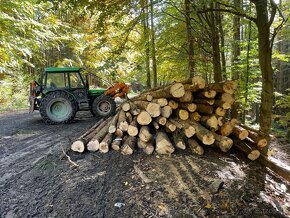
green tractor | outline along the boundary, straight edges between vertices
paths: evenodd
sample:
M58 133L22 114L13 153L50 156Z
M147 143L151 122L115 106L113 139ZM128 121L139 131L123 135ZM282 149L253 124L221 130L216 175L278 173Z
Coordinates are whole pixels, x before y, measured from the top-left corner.
M92 88L89 83L96 79L97 83L106 81L92 74L87 73L84 80L82 76L82 68L68 67L66 68L47 68L44 73L41 83L33 81L30 86L30 95L29 99L30 105L30 111L39 110L44 121L49 124L62 124L71 122L74 118L77 111L81 111L90 110L95 117L107 117L115 113L116 109L116 104L114 100L117 97L125 97L128 91L128 86L124 83L120 83L112 85L108 88Z

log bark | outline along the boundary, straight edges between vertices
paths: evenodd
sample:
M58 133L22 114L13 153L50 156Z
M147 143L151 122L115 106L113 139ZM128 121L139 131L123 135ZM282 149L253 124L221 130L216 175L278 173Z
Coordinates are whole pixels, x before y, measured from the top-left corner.
M125 111L121 110L120 110L118 119L117 124L117 128L121 129L123 132L127 131L128 127L128 123L126 118L126 114Z
M169 120L168 119L165 125L166 129L170 130L168 131L172 133L173 132L176 130L176 125L175 125Z
M201 118L201 122L204 126L213 131L217 131L218 129L218 120L215 115L211 115L213 116L202 116Z
M111 133L107 133L107 134L102 141L99 146L99 151L102 153L107 153L109 151L109 147L112 142L113 136L113 134Z
M197 104L196 103L197 107L196 111L200 113L207 114L213 114L214 109L213 106L208 105L204 104Z
M192 101L197 104L214 105L215 101L215 99L208 99L196 98Z
M194 93L194 97L197 98L207 98L212 99L216 97L217 92L214 90L202 90L204 91L200 91L196 93Z
M230 103L219 100L215 100L214 105L218 107L220 107L226 110L231 108L232 105Z
M208 88L212 90L216 90L214 91L221 93L225 93L234 94L234 93L237 88L237 81L224 81L226 82L213 83L208 85Z
M105 127L106 122L104 122L104 119L102 119L99 121L92 127L77 139L72 143L71 148L73 151L81 153L84 152L85 148L85 147L87 144L99 130L99 129L103 128L104 125Z
M253 147L243 141L239 140L235 138L233 138L234 144L235 147L242 152L247 155L248 159L253 160L251 161L258 159L260 156L260 151Z
M135 105L142 109L147 111L150 115L152 117L158 117L161 113L161 108L159 104L151 102L143 101L134 101Z
M161 98L157 99L153 99L152 102L160 105L160 107L164 107L164 106L168 105L168 100L165 98Z
M133 120L133 116L130 112L126 112L126 119L128 123L131 123Z
M184 103L188 103L193 101L193 95L191 91L186 90L184 95L180 98L179 97L178 101Z
M212 145L214 143L215 139L213 133L211 132L200 124L200 123L192 121L191 122L191 126L192 124L195 129L197 138L205 145Z
M233 127L234 127L230 121L226 121L220 128L220 134L224 136L229 136L233 131Z
M199 155L203 155L204 154L204 150L202 146L200 145L199 144L195 139L189 139L187 142L188 146L192 153Z
M233 129L233 130L232 134L241 140L245 140L248 136L249 134L247 130L240 126L236 125L235 125Z
M92 139L88 142L87 146L87 150L92 151L97 151L99 149L99 145L100 143L104 138L108 132L108 129L111 124L112 118L112 117L106 122L105 122L106 124L101 128L99 130Z
M191 138L195 133L195 129L191 124L190 126L190 121L184 121L177 119L170 119L170 120L177 128L182 130L184 134L187 138Z
M137 138L132 136L129 136L124 142L121 148L121 153L124 155L129 155L133 154L134 150L135 150L135 146L137 142Z
M118 138L121 138L124 134L122 130L118 128L115 132L115 136Z
M184 140L182 136L177 131L175 132L174 133L172 137L174 142L175 147L180 149L184 150L186 149L186 145Z
M221 99L220 100L224 102L226 102L232 105L235 101L234 95L228 93L225 93L221 94Z
M148 155L152 154L153 153L155 148L154 147L152 143L148 144L143 150L145 154L146 153Z
M204 89L206 84L205 78L204 80L201 76L193 76L191 81L192 83L192 85L196 85L199 89Z
M156 153L161 154L169 154L173 153L175 149L174 148L166 133L162 131L158 131L156 135L156 147L155 149Z
M268 141L267 140L264 136L260 135L257 133L252 131L248 131L249 135L248 137L256 143L259 148L263 148L267 146L268 145Z
M119 116L119 112L120 113L119 111L113 118L112 122L109 127L108 132L111 133L115 133L115 132L117 129L117 124Z
M190 112L195 112L197 107L196 104L192 103L182 103L184 104L180 104L179 107L181 109L188 110Z
M215 133L213 133L213 134L215 138L215 140L214 145L220 148L221 151L226 152L230 150L233 145L233 141L232 139L225 136L222 136Z
M140 129L139 133L139 137L142 141L147 142L152 139L152 133L151 135L150 130L148 126L142 126Z
M154 121L152 123L155 129L158 130L160 127L158 122Z
M152 118L148 112L146 111L141 111L137 116L137 122L141 125L147 125L151 123L152 122Z
M170 98L175 97L173 98L178 98L182 97L185 93L184 85L181 83L174 83L172 84L158 89L154 91L150 92L150 95L154 98Z

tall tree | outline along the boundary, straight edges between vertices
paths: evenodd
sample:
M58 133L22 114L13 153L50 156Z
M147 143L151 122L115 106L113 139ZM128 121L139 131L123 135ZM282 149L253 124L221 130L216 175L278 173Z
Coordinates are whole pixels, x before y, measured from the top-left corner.
M157 69L156 56L155 39L155 34L154 19L154 15L153 0L150 0L151 24L151 40L152 54L151 52L152 57L152 61L153 79L153 86L156 87L157 87Z
M188 47L187 51L188 55L188 62L189 78L193 77L194 75L195 68L194 55L193 37L192 32L191 22L191 18L190 13L191 13L190 8L190 0L184 0L185 10L186 27L187 31L187 41Z
M240 51L241 51L240 46L240 38L241 40L240 33L240 25L241 27L240 20L240 16L236 15L234 15L233 20L233 34L232 53L232 75L232 79L239 79L239 72L237 67L235 66L237 65L239 61ZM241 1L243 0L234 0L234 5L237 10L240 10L241 6Z

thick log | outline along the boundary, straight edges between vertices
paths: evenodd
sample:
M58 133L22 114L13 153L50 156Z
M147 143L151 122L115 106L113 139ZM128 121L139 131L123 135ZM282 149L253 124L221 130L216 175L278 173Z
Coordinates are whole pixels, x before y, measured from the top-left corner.
M155 151L159 154L170 154L174 152L174 147L168 137L166 133L162 131L158 131L156 135L156 146Z
M197 108L196 104L192 103L183 103L179 105L180 110L181 109L188 110L190 112L195 112L196 108Z
M215 138L215 140L214 145L220 148L221 151L226 152L230 150L233 145L233 141L232 139L225 136L222 136L215 133L213 133L213 134Z
M135 118L130 124L128 128L128 135L133 136L137 136L139 131L138 132L138 127L137 118Z
M149 102L153 100L153 96L149 93L151 91L149 90L145 92L138 96L132 98L131 100L134 101L136 100L141 101L149 101ZM154 91L153 89L152 91Z
M204 91L200 91L196 93L194 93L194 97L197 98L207 98L212 99L216 97L217 92L213 90L202 90Z
M208 105L204 104L197 104L196 103L197 107L196 111L204 114L213 114L214 109L213 106Z
M138 124L143 125L147 125L151 123L152 122L152 118L148 112L146 111L141 111L137 116L137 120Z
M243 141L236 139L238 138L233 137L234 145L236 147L242 152L247 155L248 159L253 160L251 161L258 159L260 156L260 151L253 147Z
M160 125L165 126L166 122L167 122L167 118L163 117L164 116L160 116L156 118L156 123L157 121Z
M199 89L204 89L206 85L206 83L205 79L200 76L193 76L191 81L193 85L195 85L199 87Z
M190 149L192 153L199 155L203 155L204 154L204 150L202 146L200 145L199 144L196 140L191 138L192 139L188 139L187 143L189 148Z
M118 151L120 150L120 147L122 143L122 138L115 138L112 143L111 146L113 150Z
M182 120L184 120L184 121L189 119L189 112L187 110L181 109L177 109L176 112L177 116Z
M214 90L217 92L221 93L225 93L234 94L234 93L237 88L237 81L223 81L225 82L215 83L209 84L208 87L209 89Z
M168 105L168 100L165 98L161 98L157 99L153 99L152 102L155 103L159 104L161 106L159 107L163 107L167 105Z
M230 103L219 100L215 100L214 105L218 107L220 107L226 110L231 108L231 104Z
M179 104L177 104L179 103L173 100L169 100L168 105L169 106L174 110L175 109L177 109Z
M201 123L209 129L213 131L217 131L218 129L218 120L215 115L211 115L213 116L202 116L201 119Z
M192 113L190 113L190 118L191 120L199 122L201 118L201 115L196 111Z
M259 148L263 148L267 146L268 145L268 141L267 140L264 136L260 135L257 133L252 131L248 131L249 135L248 137L256 143Z
M220 128L220 134L224 136L229 136L233 131L233 127L234 127L230 121L226 121Z
M214 105L215 101L215 99L206 99L196 98L192 101L197 104Z
M121 153L124 155L129 155L133 154L134 150L135 150L135 146L137 142L137 138L132 136L129 136L124 142L121 148Z
M224 117L226 113L226 110L225 109L221 107L217 107L215 110L215 113L217 116Z
M215 139L213 133L204 127L199 123L194 121L191 121L190 124L195 128L196 134L195 134L200 141L205 145L212 145L214 143Z
M147 142L142 141L139 137L137 144L140 149L142 149L145 153L149 155L153 153L154 151L153 141L151 140Z
M186 145L184 140L181 135L181 134L176 131L177 132L174 132L172 137L174 142L175 147L180 149L184 150L186 149Z
M140 129L139 134L140 135L138 135L141 140L145 142L147 142L152 139L152 133L151 135L150 130L148 126L142 126Z
M99 151L102 153L107 153L109 150L109 145L112 143L113 135L112 133L107 133L107 134L102 141L99 146Z
M195 129L191 124L190 126L190 122L186 121L184 121L177 119L170 119L170 120L177 128L182 130L184 134L187 138L191 138L195 133Z
M118 128L115 132L115 136L118 138L121 138L124 134L122 130Z
M164 118L168 118L172 115L172 111L173 113L172 107L171 107L168 105L161 108L161 116L166 117Z
M159 104L151 102L143 101L135 101L134 104L140 108L147 111L150 115L152 117L158 117L161 113L161 109Z
M81 153L84 152L85 148L85 147L87 144L93 137L101 128L106 125L106 122L102 122L105 120L103 119L102 119L99 121L92 127L77 139L72 143L71 148L73 151Z
M235 125L233 129L233 130L232 134L241 140L244 140L248 137L249 133L247 130L240 126L236 125Z
M192 102L193 98L193 95L191 91L186 90L184 95L180 98L178 100L179 102L186 103Z
M123 111L127 112L130 111L131 107L129 102L124 102L121 107Z
M221 99L220 97L221 101L229 103L231 106L235 101L234 95L228 93L225 93L221 94Z
M182 83L173 83L173 84L163 87L160 88L151 92L150 93L151 96L156 99L159 98L170 98L175 97L173 98L178 98L182 97L185 93L185 91L184 87Z

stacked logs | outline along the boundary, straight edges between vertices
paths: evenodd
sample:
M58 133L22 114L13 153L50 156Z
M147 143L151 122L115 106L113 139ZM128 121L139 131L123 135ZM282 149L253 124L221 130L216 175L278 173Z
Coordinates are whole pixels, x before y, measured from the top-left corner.
M145 91L139 95L122 103L114 116L101 120L72 144L71 149L76 152L91 151L98 151L105 153L111 150L119 151L125 155L129 155L135 152L137 148L142 150L147 154L151 154L155 151L158 154L171 154L177 149L188 149L194 153L200 155L204 154L204 146L218 147L221 151L226 152L234 146L247 155L249 159L256 160L267 145L267 141L265 137L260 134L240 124L237 119L231 118L230 111L235 101L234 94L237 88L237 81L226 81L218 83L206 84L205 80L199 76L195 76L190 81L178 82ZM234 143L235 138L248 141L246 143Z

